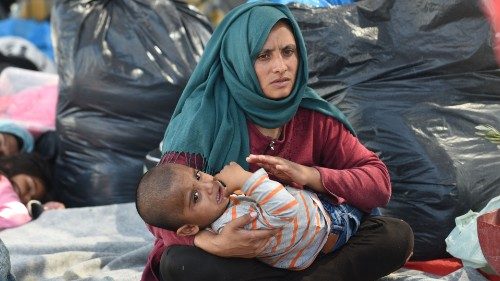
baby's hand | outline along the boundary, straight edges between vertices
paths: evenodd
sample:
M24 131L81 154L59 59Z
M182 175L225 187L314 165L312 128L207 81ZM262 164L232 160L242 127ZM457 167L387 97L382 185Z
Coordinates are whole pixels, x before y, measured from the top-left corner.
M50 210L61 209L65 209L65 205L63 203L54 201L50 201L43 204L44 210Z
M238 164L234 162L232 162L225 166L219 173L215 175L215 178L219 180L225 184L228 193L231 194L236 190L241 189L245 182L253 173L246 171Z

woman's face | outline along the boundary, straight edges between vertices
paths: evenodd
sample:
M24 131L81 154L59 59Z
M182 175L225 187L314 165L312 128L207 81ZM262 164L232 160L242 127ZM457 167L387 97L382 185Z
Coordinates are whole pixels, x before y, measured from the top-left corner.
M18 174L11 178L10 179L14 188L14 189L20 198L23 204L27 204L31 200L41 200L45 196L46 192L44 184L41 179L25 174Z
M290 26L283 22L278 22L272 29L265 43L254 64L255 71L259 81L260 86L265 96L270 99L277 100L285 98L290 95L295 83L298 66L298 52L294 36Z
M0 156L11 156L19 153L20 148L16 138L13 135L5 133L0 133Z

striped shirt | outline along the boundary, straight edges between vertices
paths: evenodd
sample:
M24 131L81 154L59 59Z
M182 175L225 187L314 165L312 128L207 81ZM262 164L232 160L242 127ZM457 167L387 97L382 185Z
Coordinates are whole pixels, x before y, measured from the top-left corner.
M229 205L226 211L213 223L211 229L219 233L227 223L252 211L256 211L258 215L257 219L245 227L249 229L265 229L282 228L279 232L273 237L265 250L257 258L274 267L296 270L301 270L306 268L310 265L321 250L327 239L330 227L330 220L316 194L309 191L284 186L278 182L270 180L264 169L258 169L245 183L242 189L244 196L231 196Z

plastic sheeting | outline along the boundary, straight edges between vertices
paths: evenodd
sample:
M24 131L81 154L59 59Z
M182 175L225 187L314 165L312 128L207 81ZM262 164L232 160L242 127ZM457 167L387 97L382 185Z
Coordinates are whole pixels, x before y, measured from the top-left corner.
M363 143L370 149L379 154L390 170L393 192L390 203L382 210L383 214L401 218L410 224L415 234L414 260L423 260L448 256L444 240L454 226L454 218L470 210L480 210L492 198L500 193L500 147L477 134L476 125L488 124L500 130L500 73L494 59L490 27L476 1L464 0L439 1L435 0L367 0L352 5L323 9L294 8L293 11L301 25L308 49L310 69L310 83L323 97L339 106L348 116Z
M174 1L140 0L88 1L60 0L55 2L52 14L52 26L55 37L56 58L60 80L60 92L56 125L60 146L55 166L55 188L61 200L69 207L129 202L135 201L135 188L141 176L144 156L159 143L178 99L208 40L212 30L206 18L183 2Z
M319 7L323 8L330 7L338 5L344 5L351 4L355 1L349 0L269 0L269 1L274 3L289 4L298 4L307 6L312 7ZM253 2L258 1L260 0L250 0L247 2Z
M47 21L40 21L28 19L22 19L10 17L6 19L0 20L0 37L7 36L11 36L23 38L33 44L51 60L54 58L54 54L53 47L51 40L50 23Z
M39 48L29 41L23 38L16 36L4 36L0 35L0 73L4 69L10 66L33 70L51 73L56 73L56 68L54 62L39 49Z
M480 245L480 233L482 233L481 238L488 237L493 239L490 240L494 241L495 233L492 228L488 236L483 234L487 234L479 229L484 230L485 225L480 226L479 217L489 212L500 209L500 196L496 196L481 210L477 212L470 211L465 214L455 218L456 226L451 232L445 240L448 252L455 257L461 259L464 267L483 268L488 265L482 248ZM494 250L490 252L499 251L488 248L487 250Z

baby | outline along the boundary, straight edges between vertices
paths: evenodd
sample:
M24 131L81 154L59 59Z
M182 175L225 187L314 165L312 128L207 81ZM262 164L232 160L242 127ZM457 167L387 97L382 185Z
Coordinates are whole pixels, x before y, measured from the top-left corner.
M310 191L282 185L278 182L270 180L265 170L260 169L254 173L248 172L236 163L227 164L222 171L214 177L210 175L183 165L167 163L155 167L144 175L139 184L136 196L136 208L142 219L148 224L176 232L180 236L194 235L201 230L207 228L219 233L227 223L243 215L253 211L258 214L257 219L246 227L250 229L280 229L261 254L256 258L272 266L295 270L302 270L308 267L320 252L328 253L338 249L355 233L363 216L362 212L346 204L333 205L326 196L317 195ZM233 195L236 190L241 190L244 195Z
M30 154L22 153L17 155L6 157L0 157L0 230L19 226L28 222L37 217L43 210L58 209L62 209L66 207L60 202L50 201L50 171L46 169L46 162L35 154ZM44 202L43 206L40 202Z

